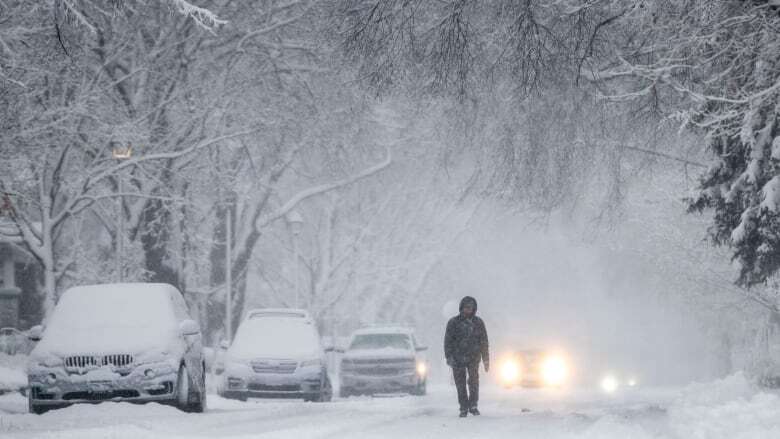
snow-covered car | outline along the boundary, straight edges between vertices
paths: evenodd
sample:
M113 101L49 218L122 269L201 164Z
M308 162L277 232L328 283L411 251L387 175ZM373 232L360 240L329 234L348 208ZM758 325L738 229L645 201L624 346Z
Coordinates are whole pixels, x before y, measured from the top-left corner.
M259 309L250 311L239 326L234 339L224 356L224 370L221 375L220 395L226 398L244 400L250 397L289 398L301 398L307 401L322 402L331 401L332 388L318 331L315 324L306 311L293 309Z
M379 393L392 393L403 392L421 396L426 393L428 364L422 354L427 348L419 344L415 338L413 329L398 326L360 328L352 334L348 347L343 353L340 370L340 396L345 397L356 395L369 395Z
M206 403L204 363L199 326L190 318L184 298L175 287L165 284L126 283L74 287L64 292L44 328L40 326L32 328L29 333L32 340L40 340L31 353L27 369L29 386L28 399L30 412L42 413L50 409L78 403L93 403L103 401L157 402L173 404L185 411L202 412Z
M566 356L559 352L536 349L528 349L509 353L502 358L499 363L499 373L498 378L503 386L507 388L518 386L530 388L547 387L559 387L565 384L569 377L569 362Z

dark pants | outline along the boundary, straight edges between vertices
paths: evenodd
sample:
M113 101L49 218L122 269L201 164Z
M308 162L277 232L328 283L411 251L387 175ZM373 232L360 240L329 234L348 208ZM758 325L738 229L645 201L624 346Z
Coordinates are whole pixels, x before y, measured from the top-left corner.
M479 363L463 367L457 366L453 367L453 375L457 390L458 400L461 410L467 410L471 408L477 407L479 396ZM467 390L468 383L468 392Z

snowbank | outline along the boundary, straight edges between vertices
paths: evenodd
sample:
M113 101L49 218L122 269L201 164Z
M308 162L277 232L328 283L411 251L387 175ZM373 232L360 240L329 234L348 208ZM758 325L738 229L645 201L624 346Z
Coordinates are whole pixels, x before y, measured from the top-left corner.
M4 353L0 353L0 393L11 391L15 391L27 385L27 377L25 371L25 367L27 360L27 356L23 355L9 355Z
M573 436L579 439L653 439L657 436L652 435L641 426L630 422L629 420L623 419L613 416L605 416L598 420L583 433Z
M767 439L780 437L780 396L760 390L741 373L739 373L712 383L691 385L684 389L678 399L670 406L668 411L670 428L676 437L688 439Z
M22 370L14 369L3 366L0 365L0 394L9 391L15 391L27 385L27 378Z

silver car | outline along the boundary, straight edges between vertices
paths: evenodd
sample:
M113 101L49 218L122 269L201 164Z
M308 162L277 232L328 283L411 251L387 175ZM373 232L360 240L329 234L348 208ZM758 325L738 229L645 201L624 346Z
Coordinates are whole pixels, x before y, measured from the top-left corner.
M30 330L30 338L39 342L31 353L28 368L29 393L28 398L30 412L39 414L51 409L78 403L94 403L103 401L158 402L173 404L185 411L202 412L206 402L204 363L199 327L190 317L181 293L175 287L165 284L126 283L72 287L62 295L45 328L38 326Z
M306 311L294 309L260 309L251 311L239 327L233 342L225 353L223 363L217 369L223 369L220 393L225 398L244 400L250 397L283 398L301 398L306 401L323 402L332 400L332 388L317 327Z
M340 375L340 397L356 395L369 395L377 393L392 393L403 392L415 395L425 395L427 386L428 365L421 353L428 349L418 343L411 328L399 327L371 327L357 330L351 337L349 347L345 350L340 350L344 355L341 362Z

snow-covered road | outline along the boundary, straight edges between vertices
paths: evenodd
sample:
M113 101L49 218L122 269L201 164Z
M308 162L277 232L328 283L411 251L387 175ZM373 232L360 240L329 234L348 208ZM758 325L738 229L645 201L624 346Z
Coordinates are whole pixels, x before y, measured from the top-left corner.
M312 438L406 438L553 438L603 438L658 439L763 438L780 437L780 399L775 395L756 391L739 375L718 383L679 389L643 389L610 396L593 391L559 392L486 389L481 404L483 415L477 418L458 419L453 388L435 386L426 397L393 397L353 398L320 404L291 401L230 401L211 395L208 412L201 414L185 414L173 408L156 404L140 405L110 403L75 406L38 416L26 414L26 401L19 395L0 396L0 436L7 438L199 438L206 437L303 439Z

